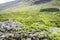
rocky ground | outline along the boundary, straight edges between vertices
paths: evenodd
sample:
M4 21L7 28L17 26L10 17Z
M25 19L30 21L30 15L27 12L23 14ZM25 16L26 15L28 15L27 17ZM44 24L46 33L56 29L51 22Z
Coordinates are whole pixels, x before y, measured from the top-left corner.
M23 34L17 31L17 27L19 30L23 30L23 28L19 25L20 24L12 21L3 21L5 22L0 22L0 40L49 40L48 36L47 38L48 31L44 30L45 31L38 30L40 29L36 30L32 29L30 30L26 33L27 32L23 33ZM52 26L49 30L51 31L49 32L56 32L57 29L54 29ZM38 36L32 36L35 35L36 32L39 33L40 33L44 32L43 36L44 35L43 37L42 34L37 37ZM59 31L59 28L58 29Z
M5 22L0 22L0 40L10 40L8 39L13 40L12 38L15 37L20 37L20 33L18 33L16 29L17 28L18 28L21 29L19 25L17 25L19 24L12 21L3 21ZM16 28L14 28L15 26Z

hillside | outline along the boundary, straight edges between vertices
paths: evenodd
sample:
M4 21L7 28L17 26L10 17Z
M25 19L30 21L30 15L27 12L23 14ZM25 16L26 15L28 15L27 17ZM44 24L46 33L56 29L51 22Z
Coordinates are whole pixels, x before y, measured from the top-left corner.
M30 6L34 6L34 5L38 6L38 5L42 7L42 8L49 7L60 7L60 1L58 0L16 0L14 1L1 4L0 5L0 11L7 9L10 9L14 8L15 9L19 7ZM11 8L11 7L12 7L13 8Z
M16 0L14 1L9 2L1 4L0 5L0 11L6 9L7 9L14 6L19 5L17 4L21 2L21 0Z
M15 5L11 6L10 6L0 12L0 22L1 20L0 24L3 24L1 25L0 25L2 29L0 29L1 34L2 32L1 36L3 37L3 39L6 38L7 38L7 40L9 39L12 40L16 40L14 39L18 40L22 40L20 39L24 40L22 39L28 40L32 39L30 40L36 40L34 39L39 40L37 39L42 40L60 40L60 0L23 0L19 2L15 3L17 4L12 3ZM10 36L8 35L6 34L11 34ZM5 37L2 36L2 34L3 34ZM4 35L5 33L7 36ZM4 6L3 8L5 8ZM7 37L8 36L8 38Z

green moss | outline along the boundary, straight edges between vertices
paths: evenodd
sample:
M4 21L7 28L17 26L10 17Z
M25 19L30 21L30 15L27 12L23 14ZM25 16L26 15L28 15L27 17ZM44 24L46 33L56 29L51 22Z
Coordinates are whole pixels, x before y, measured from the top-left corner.
M23 24L21 24L24 28L24 29L19 31L19 29L17 29L17 31L23 33L27 32L31 29L33 29L38 30L38 29L42 31L45 30L47 30L49 32L50 26L51 27L58 27L56 28L60 27L60 12L40 12L41 7L39 6L34 6L36 5L32 6L28 6L22 7L19 9L18 8L14 10L15 9L9 10L5 10L7 11L0 12L0 21L3 21L12 20L16 22L21 22ZM49 33L48 36L51 40L60 40L60 34L59 36L60 33L56 32L57 33L50 33L52 34ZM44 36L44 32L39 33L33 34L36 35L40 35ZM60 32L60 31L59 30L59 32Z

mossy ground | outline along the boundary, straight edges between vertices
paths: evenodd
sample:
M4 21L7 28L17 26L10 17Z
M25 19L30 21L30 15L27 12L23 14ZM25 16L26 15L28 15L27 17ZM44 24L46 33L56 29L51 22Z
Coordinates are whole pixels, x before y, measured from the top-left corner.
M41 6L37 6L35 5L33 6L27 6L23 7L19 8L21 7L13 9L12 7L12 9L1 12L0 13L0 21L4 21L11 20L17 22L21 22L22 24L20 25L22 25L26 28L23 30L18 32L22 32L27 31L34 28L34 29L38 30L36 29L44 30L48 30L48 32L51 27L58 28L60 27L60 12L40 12ZM56 32L50 33L48 34L50 39L53 40L60 40L60 31L58 29L59 32L54 33ZM38 33L35 35L39 34L41 33ZM59 7L58 6L58 8L59 8Z

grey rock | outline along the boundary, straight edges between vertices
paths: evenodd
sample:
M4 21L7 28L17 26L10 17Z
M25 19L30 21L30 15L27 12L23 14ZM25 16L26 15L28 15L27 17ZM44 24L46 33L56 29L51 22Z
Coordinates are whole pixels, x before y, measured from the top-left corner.
M22 29L19 24L19 23L14 22L9 20L9 21L0 22L0 40L6 40L4 39L9 40L11 36L12 37L15 38L13 37L18 38L20 37L20 33L17 32L16 27L18 30L22 30Z

